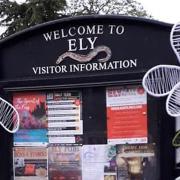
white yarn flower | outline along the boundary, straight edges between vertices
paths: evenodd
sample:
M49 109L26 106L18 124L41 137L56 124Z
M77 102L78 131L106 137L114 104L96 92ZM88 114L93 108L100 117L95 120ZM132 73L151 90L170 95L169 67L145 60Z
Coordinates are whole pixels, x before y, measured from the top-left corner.
M173 117L177 117L180 116L180 66L172 65L158 65L147 71L148 72L144 75L142 83L145 90L149 94L155 97L159 97L168 96L166 102L166 110L169 115ZM179 62L180 64L180 23L176 23L171 30L170 39L171 46L176 55ZM172 141L172 145L175 147L180 147L180 130L178 131L177 131Z
M148 72L144 75L142 83L144 88L147 92L149 94L155 97L162 97L168 95L166 102L166 107L167 113L171 116L175 117L180 116L180 66L172 65L158 65L147 71ZM173 27L171 31L170 38L170 42L179 62L180 62L180 23L176 23Z

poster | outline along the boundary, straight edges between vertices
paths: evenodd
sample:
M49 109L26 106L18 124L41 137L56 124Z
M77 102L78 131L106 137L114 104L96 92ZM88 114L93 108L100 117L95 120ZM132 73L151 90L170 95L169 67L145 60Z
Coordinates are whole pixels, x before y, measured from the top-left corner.
M82 155L82 165L83 169L82 170L82 174L83 180L116 180L117 176L116 155L116 147L112 145L85 145L83 146Z
M157 161L155 155L155 145L153 144L139 144L133 145L135 144L131 144L127 145L117 145L117 154L116 159L118 174L118 180L133 180L131 179L140 180L152 180L159 179L158 174L158 166Z
M49 143L82 143L82 138L83 130L81 114L82 114L81 97L81 93L78 91L63 91L61 92L48 93L47 96L47 109L48 127L48 131Z
M14 167L14 180L48 180L47 167L47 151L46 147L14 147L13 151Z
M52 180L60 179L65 180L82 180L82 176L81 171L82 167L81 166L81 146L73 145L69 145L65 146L56 144L52 145L52 143L48 149L48 165L49 179Z
M128 144L143 143L147 143L147 134L148 136L147 127L147 97L145 92L143 88L139 86L123 86L121 87L115 87L107 88L106 93L107 118L107 128L108 144L123 144L130 143Z
M14 135L14 145L17 146L29 146L46 145L48 141L47 136L47 128L46 107L46 95L42 93L38 92L32 92L30 93L17 93L13 94L13 104L14 106L17 110L20 116L20 127L18 131Z

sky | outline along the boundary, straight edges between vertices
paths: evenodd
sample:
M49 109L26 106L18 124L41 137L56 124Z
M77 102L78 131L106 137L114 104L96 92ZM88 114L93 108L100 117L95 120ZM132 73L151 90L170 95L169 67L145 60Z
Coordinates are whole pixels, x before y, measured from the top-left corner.
M152 15L154 19L165 22L175 24L173 23L180 22L180 0L136 0L136 1L141 3L146 11L151 15ZM20 3L26 1L24 0L15 0ZM0 33L2 33L4 29L1 26L0 29Z
M157 19L157 20L169 23L175 23L180 22L180 0L136 0L142 4L145 10L155 18L153 19Z

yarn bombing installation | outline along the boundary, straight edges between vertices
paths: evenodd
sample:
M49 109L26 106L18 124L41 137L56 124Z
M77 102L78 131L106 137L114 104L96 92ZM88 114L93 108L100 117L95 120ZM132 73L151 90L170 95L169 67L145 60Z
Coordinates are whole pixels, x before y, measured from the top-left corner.
M158 65L152 68L144 75L142 83L144 88L147 92L149 94L155 97L157 97L168 96L166 102L166 110L169 115L173 117L177 117L180 116L180 66L170 65ZM172 28L170 35L170 43L173 50L177 57L177 59L180 64L180 23L176 23ZM178 130L172 141L172 145L175 147L180 147L180 140L179 142L180 137L180 133Z
M180 66L170 65L158 65L147 71L148 72L144 75L142 83L145 90L151 95L155 97L160 97L168 95L168 97L166 103L166 107L167 113L171 116L175 117L180 116L180 100L179 102L180 96L180 91L179 93L180 85ZM174 51L177 56L178 61L180 62L180 25L179 23L174 25L171 31L170 38L171 45Z
M6 131L10 133L14 133L18 131L20 122L19 117L19 115L17 111L13 105L12 105L8 102L2 98L0 96L0 124Z

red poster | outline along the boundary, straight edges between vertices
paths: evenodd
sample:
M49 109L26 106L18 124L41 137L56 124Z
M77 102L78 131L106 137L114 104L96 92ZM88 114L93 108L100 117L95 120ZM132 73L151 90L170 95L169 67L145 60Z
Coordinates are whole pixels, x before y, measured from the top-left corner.
M108 143L110 144L114 144L137 143L146 143L147 141L147 101L146 94L142 87L136 86L129 86L127 87L118 87L108 88L106 92L107 106L107 116L108 138Z

